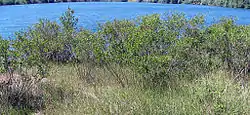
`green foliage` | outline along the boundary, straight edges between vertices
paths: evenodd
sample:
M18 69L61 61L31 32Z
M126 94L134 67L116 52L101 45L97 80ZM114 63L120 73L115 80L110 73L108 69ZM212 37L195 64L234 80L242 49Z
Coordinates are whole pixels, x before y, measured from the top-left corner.
M129 48L125 45L133 45L127 43L131 43L130 39L129 39L131 35L132 35L135 28L135 24L127 20L122 21L118 21L116 20L113 22L108 22L104 25L101 27L101 31L98 32L99 36L102 40L106 42L106 46L104 46L103 56L105 56L104 58L106 62L114 62L121 63L126 62L129 57L123 57L125 56L129 56L129 49L126 48Z
M49 20L40 20L40 22L36 24L26 32L22 32L16 33L16 39L14 42L13 47L15 50L15 54L17 59L18 59L16 63L19 64L19 69L26 68L33 68L33 67L37 68L39 74L40 74L44 75L46 71L47 66L46 54L53 52L56 48L56 51L62 47L60 43L60 38L58 38L59 34L59 25L54 22L50 22Z
M233 19L223 19L217 24L205 27L204 22L204 17L199 15L189 19L185 18L185 14L166 14L162 16L156 14L139 17L135 20L115 20L101 25L99 30L94 33L83 29L77 32L77 24L78 20L74 15L74 11L69 8L67 12L64 13L60 19L61 25L45 19L41 20L27 31L17 33L16 39L11 46L14 50L12 52L13 58L12 62L20 71L24 68L36 68L39 74L45 75L48 68L49 61L56 62L63 61L68 62L75 59L75 62L96 64L104 66L108 69L112 69L108 66L117 65L133 69L138 74L143 77L139 78L144 86L165 86L177 78L193 79L199 76L205 75L218 69L226 69L232 72L237 79L246 78L247 74L247 66L249 62L249 36L250 26L239 26L235 24ZM2 45L3 49L11 45ZM3 59L6 54L4 50L2 54ZM112 73L120 79L118 73ZM7 66L3 64L2 68L7 69ZM125 85L120 80L121 84Z
M23 4L27 4L27 1L25 0L0 0L0 5L13 5L16 4L14 5Z
M140 17L135 21L131 21L125 20L119 21L109 22L103 25L98 33L100 37L97 37L98 41L105 41L107 45L99 45L105 47L98 51L103 54L101 58L105 63L109 65L113 63L116 63L122 66L129 66L144 76L143 81L144 79L147 85L151 84L163 85L167 83L172 73L176 73L171 69L172 58L174 55L169 53L173 50L173 47L181 36L185 37L184 35L188 34L187 36L197 32L193 30L188 25L193 27L198 26L203 24L203 17L196 17L189 21L185 18L183 14L166 15L164 20L160 19L160 15L155 14L155 15ZM182 33L182 31L186 31L186 34Z
M27 1L25 0L15 0L15 4L27 4Z
M2 4L5 5L10 5L16 2L13 0L2 0Z
M167 14L161 18L160 15L155 14L153 15L140 17L136 20L128 21L130 20L115 20L112 22L108 22L101 26L99 31L96 33L91 33L87 31L83 31L78 34L75 44L78 53L78 58L87 59L91 56L95 61L108 66L115 64L119 64L121 66L130 67L144 77L138 79L144 80L143 84L146 86L164 86L174 79L178 78L193 79L197 76L201 76L209 73L221 68L223 69L227 69L235 74L239 74L245 76L247 70L246 66L249 60L249 35L247 31L249 31L249 26L237 26L232 19L223 19L220 23L207 27L204 26L204 17L199 15L187 20L183 14Z
M13 43L13 47L15 52L16 60L15 60L20 70L23 68L37 68L39 74L44 75L45 75L48 68L48 66L49 60L60 61L68 61L70 57L69 56L73 55L71 45L73 45L72 40L74 36L76 23L77 23L77 19L71 14L75 13L70 9L68 9L68 11L61 17L62 27L58 24L56 22L52 22L46 19L42 19L36 24L29 28L28 31L24 32L20 32L16 33L16 39Z
M67 12L64 13L60 18L60 20L63 26L63 31L67 33L72 34L72 32L76 29L78 28L76 28L78 21L78 20L74 15L73 16L74 12L71 8L68 8Z
M9 58L9 41L5 40L2 39L0 35L0 73L5 72L9 71L8 70L9 62L8 64Z

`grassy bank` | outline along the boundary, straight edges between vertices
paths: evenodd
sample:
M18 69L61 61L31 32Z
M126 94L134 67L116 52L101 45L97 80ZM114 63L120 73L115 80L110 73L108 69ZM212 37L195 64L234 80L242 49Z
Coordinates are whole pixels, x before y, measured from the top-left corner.
M189 81L181 80L176 84L167 88L161 89L144 89L135 85L131 85L126 88L121 88L119 84L116 83L110 74L105 70L93 69L95 75L92 75L97 79L102 80L90 85L77 77L75 70L69 66L62 66L64 67L59 67L49 79L55 82L52 82L64 88L64 100L60 102L55 101L48 104L46 109L42 112L46 114L87 114L171 114L179 115L184 114L250 114L249 89L242 90L240 84L239 84L232 81L225 72L220 71L215 73L195 80L191 82ZM52 91L54 96L57 97L62 96L55 93ZM126 72L124 76L132 76L127 74ZM107 79L103 81L105 77Z
M205 20L203 16L199 15L189 19L185 18L185 14L166 14L161 16L156 14L139 17L133 20L116 20L108 22L100 26L96 33L85 29L79 29L77 25L78 20L74 15L73 9L68 9L60 18L60 23L50 21L46 19L42 19L27 30L18 32L13 40L0 39L0 70L1 74L0 85L0 112L7 114L25 113L58 114L250 114L249 101L249 86L250 58L250 25L236 25L233 19L223 19L219 22L205 27Z
M168 115L174 114L178 115L187 114L250 114L249 88L243 90L239 83L233 81L229 76L227 72L219 71L192 81L181 80L176 84L163 89L145 89L134 84L126 88L123 88L118 84L113 76L105 70L96 67L93 71L93 75L97 80L91 84L87 83L85 79L78 77L77 72L71 65L65 65L63 66L54 66L51 72L53 73L47 78L50 82L43 87L47 98L44 109L34 113L45 114L75 115L84 114L170 114ZM7 114L33 114L33 111L24 110L20 112L21 110L13 109L15 110L9 110ZM128 73L129 75L124 76L132 76Z

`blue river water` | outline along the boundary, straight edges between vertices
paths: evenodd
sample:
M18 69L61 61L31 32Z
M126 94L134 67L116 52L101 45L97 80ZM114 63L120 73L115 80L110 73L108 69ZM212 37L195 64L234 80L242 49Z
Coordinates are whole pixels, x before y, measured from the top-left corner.
M224 8L220 7L208 6L193 5L175 4L155 4L151 3L119 2L76 2L72 3L64 3L42 4L23 5L7 6L0 6L0 34L3 38L8 39L8 37L13 38L14 33L18 31L27 29L27 27L37 22L40 18L45 18L56 21L59 21L59 18L67 9L69 7L75 10L75 15L79 18L79 22L78 26L86 28L92 30L96 30L98 23L100 24L110 20L119 19L133 19L138 16L141 16L149 14L158 13L162 14L170 12L180 12L185 13L187 17L192 17L198 14L202 14L205 15L206 23L209 24L213 23L217 21L222 17L232 17L237 18L237 24L250 24L250 10L242 9Z

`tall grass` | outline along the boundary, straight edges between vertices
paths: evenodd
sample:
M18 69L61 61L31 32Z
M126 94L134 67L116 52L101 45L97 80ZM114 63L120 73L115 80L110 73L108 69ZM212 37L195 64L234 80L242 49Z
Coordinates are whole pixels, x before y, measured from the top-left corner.
M179 83L164 89L143 89L135 84L130 86L129 88L121 88L119 84L115 84L116 82L113 77L108 75L111 74L102 70L97 70L98 73L94 72L94 77L102 79L107 78L107 81L97 81L90 85L83 81L75 74L74 69L70 66L60 67L48 78L55 82L52 83L59 85L64 88L65 93L63 102L58 101L54 101L53 104L49 104L44 111L45 114L117 114L191 114L249 114L250 112L249 103L250 105L249 96L249 89L241 89L240 84L231 80L226 72L221 71L193 80L192 82L184 80L180 80ZM54 96L57 97L62 96L62 94L55 93L55 91L52 91ZM124 74L130 74L129 72Z

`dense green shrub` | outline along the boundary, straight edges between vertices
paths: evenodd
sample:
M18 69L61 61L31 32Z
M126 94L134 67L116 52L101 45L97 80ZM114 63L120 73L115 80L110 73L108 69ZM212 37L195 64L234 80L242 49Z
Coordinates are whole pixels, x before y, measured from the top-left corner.
M33 28L29 28L27 32L20 32L16 33L16 40L14 41L13 48L15 49L18 60L17 60L20 65L21 68L26 67L28 68L35 67L39 68L39 71L43 73L44 72L47 65L46 56L51 52L53 52L53 49L59 49L62 47L60 43L57 43L61 40L58 37L60 33L59 34L59 29L60 29L59 25L54 22L50 22L49 20L40 20L40 22L34 25Z
M246 67L249 60L249 36L247 31L249 31L249 26L237 26L232 19L224 19L219 23L208 27L204 27L204 21L203 17L198 16L188 20L184 15L168 15L165 19L161 19L156 15L142 17L136 24L139 26L134 26L131 22L123 21L113 22L111 26L109 22L104 29L100 30L105 32L105 40L108 39L109 46L105 52L112 55L104 55L108 58L112 58L107 62L112 62L119 63L123 62L143 74L145 80L157 85L161 84L163 85L172 80L171 79L183 76L187 78L189 76L192 78L203 75L219 68L225 68L234 73L240 75L245 79L247 70Z
M20 69L25 68L31 68L35 67L40 72L38 73L43 75L46 73L46 69L48 69L48 65L49 61L58 61L56 62L68 61L74 56L72 46L71 47L73 41L72 41L74 34L75 28L75 24L73 23L75 18L70 14L73 13L71 9L67 9L69 10L61 17L62 26L61 26L55 22L52 22L46 19L42 19L36 24L31 27L26 31L22 32L17 32L16 34L16 38L13 42L12 46L13 46L16 58L16 63L19 64ZM72 17L73 20L71 20L71 15Z
M145 86L165 86L170 82L177 78L186 79L193 79L219 69L226 69L233 73L234 77L238 79L243 79L244 82L247 78L247 66L249 62L249 49L250 45L249 40L249 36L250 26L236 25L233 19L222 19L219 23L209 26L205 26L203 16L196 16L190 19L185 18L185 14L168 14L161 16L156 14L140 17L134 20L116 20L103 24L97 32L92 32L83 29L79 31L76 29L78 20L74 15L74 11L70 9L60 18L61 24L44 19L30 28L26 31L17 33L16 39L11 45L14 50L12 50L14 61L11 63L17 63L19 68L37 68L40 74L45 74L49 61L54 62L76 60L73 62L84 63L92 63L92 65L98 64L108 68L114 64L117 64L121 67L131 68L143 78L139 78Z
M246 77L246 66L249 60L249 34L248 36L249 26L237 26L232 19L223 19L217 24L211 26L205 27L203 16L197 16L187 20L183 14L170 14L162 17L156 14L154 15L140 17L135 20L117 20L103 24L98 31L99 32L94 33L84 30L78 33L74 40L74 48L78 59L87 61L91 60L100 64L108 67L114 64L118 64L122 66L131 68L143 76L142 80L148 85L165 85L173 81L170 79L183 78L191 79L206 74L218 69L227 69L233 72L235 76L242 76Z

